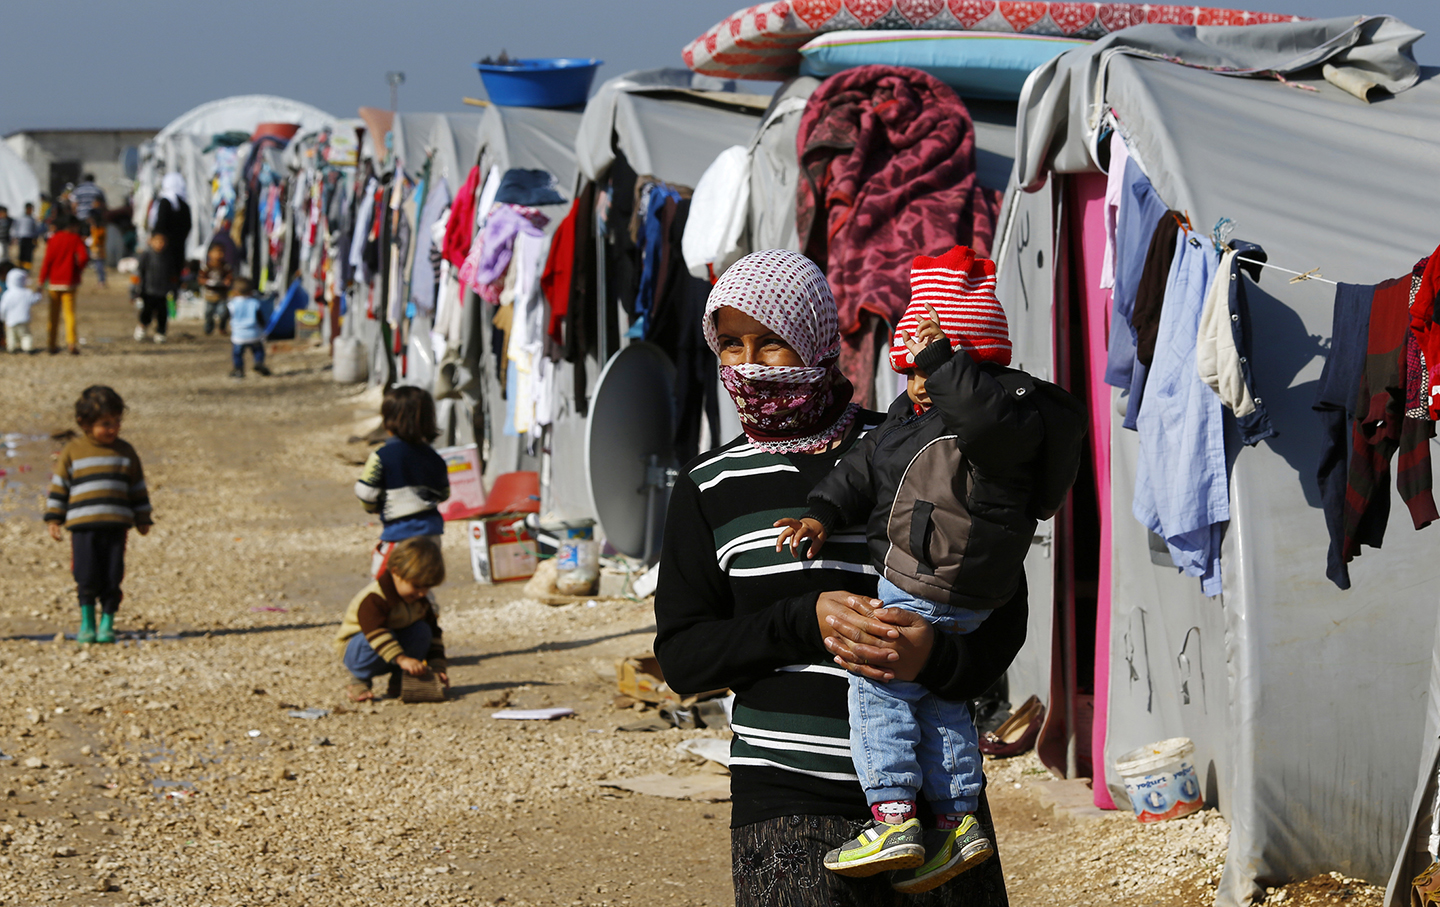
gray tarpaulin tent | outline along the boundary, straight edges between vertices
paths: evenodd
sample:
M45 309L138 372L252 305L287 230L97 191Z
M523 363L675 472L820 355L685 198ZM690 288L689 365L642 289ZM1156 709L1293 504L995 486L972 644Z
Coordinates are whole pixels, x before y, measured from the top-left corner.
M1320 423L1311 408L1331 329L1334 288L1314 281L1292 284L1272 267L1250 291L1255 378L1279 435L1247 449L1229 436L1231 516L1222 545L1223 594L1206 599L1196 580L1151 562L1145 529L1131 516L1138 438L1109 419L1107 494L1097 496L1098 515L1074 515L1042 547L1058 556L1030 558L1032 606L1054 598L1056 626L1088 620L1096 627L1096 714L1104 745L1097 773L1116 791L1115 755L1166 737L1190 736L1205 797L1228 817L1232 831L1218 903L1247 904L1262 884L1337 870L1377 882L1389 877L1411 809L1417 765L1435 753L1436 719L1425 725L1436 624L1437 538L1415 533L1397 501L1383 550L1369 550L1351 565L1352 589L1341 592L1324 576L1327 538L1315 476L1321 444ZM1022 99L1015 174L1002 223L1000 290L1016 341L1017 365L1074 384L1086 365L1057 371L1055 350L1083 351L1067 341L1096 317L1088 288L1082 287L1084 232L1103 155L1097 139L1109 111L1166 205L1186 212L1202 234L1223 217L1235 221L1234 238L1262 244L1274 265L1300 271L1319 266L1330 279L1370 285L1405 273L1440 240L1440 181L1433 179L1440 132L1440 82L1407 57L1418 33L1391 19L1364 18L1223 30L1141 26L1067 53L1033 74ZM1075 611L1078 584L1061 564L1110 525L1110 553L1090 554L1103 581L1089 615ZM1028 644L1013 673L1040 687L1059 670L1048 633ZM1238 78L1162 61L1156 56L1285 73L1290 85L1270 78ZM1391 89L1358 99L1366 81ZM1120 392L1100 385L1103 406ZM1068 668L1084 679L1087 664Z
M185 178L193 228L186 246L187 257L200 258L213 233L210 181L214 167L214 151L205 151L216 134L237 131L249 134L261 123L298 124L300 133L314 132L327 127L337 131L348 128L339 120L324 111L302 102L270 95L242 95L215 100L191 109L168 124L141 148L135 203L136 225L145 233L144 216L166 172L179 172Z
M580 180L600 180L613 161L615 149L620 150L638 174L654 176L669 183L693 187L716 156L728 146L749 142L765 106L749 96L733 94L733 84L697 76L682 70L631 72L603 84L587 104L574 142ZM586 422L573 398L572 364L563 363L555 383L561 400L552 429L548 455L541 465L542 509L561 518L594 517L584 471ZM587 358L588 386L592 392L604 362ZM618 351L623 338L610 338L602 343L601 358ZM592 303L598 305L609 296L603 294Z
M458 390L452 442L458 444L480 442L485 455L485 482L488 488L498 474L519 470L538 470L538 458L527 453L523 437L503 434L505 399L489 355L492 327L475 295L467 293L464 343L453 375L441 375L436 394L452 386ZM577 173L574 144L581 117L579 111L513 107L490 105L480 115L476 133L476 151L457 181L463 180L471 164L480 165L482 178L494 167L503 172L512 168L539 169L552 173L561 192L569 198ZM546 230L552 234L567 211L566 206L549 206L543 210L551 218ZM569 372L557 379L557 387L564 388ZM561 411L571 404L567 398Z
M397 113L392 124L394 148L409 173L419 176L428 155L434 150L430 173L432 178L444 177L453 192L464 179L476 156L483 113L466 111L457 113Z

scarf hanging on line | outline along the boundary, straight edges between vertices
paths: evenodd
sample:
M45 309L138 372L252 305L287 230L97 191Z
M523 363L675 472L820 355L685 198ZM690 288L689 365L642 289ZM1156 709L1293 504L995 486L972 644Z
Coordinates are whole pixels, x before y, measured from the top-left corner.
M822 271L805 256L789 250L764 250L745 256L729 268L712 290L707 302L702 325L707 344L718 357L720 352L714 314L726 305L745 313L785 339L805 365L786 367L751 364L721 367L721 379L735 403L742 428L754 447L775 454L814 453L825 449L847 432L860 408L850 400L854 389L837 367L840 338L835 303Z

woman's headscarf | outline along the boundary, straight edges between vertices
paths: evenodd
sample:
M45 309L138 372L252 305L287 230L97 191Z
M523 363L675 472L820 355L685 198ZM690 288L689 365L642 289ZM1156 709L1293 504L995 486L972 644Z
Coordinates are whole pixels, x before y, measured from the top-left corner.
M170 202L172 207L178 208L180 203L186 199L187 188L184 178L180 173L170 172L163 177L160 194L162 198Z
M709 295L702 322L705 340L713 352L720 354L715 322L718 309L728 306L747 314L783 338L804 362L802 367L783 367L754 364L721 367L721 377L737 408L741 425L753 446L776 454L811 453L826 449L849 429L860 407L850 401L854 389L837 367L840 340L836 304L821 269L800 253L786 250L764 250L747 255L726 270Z

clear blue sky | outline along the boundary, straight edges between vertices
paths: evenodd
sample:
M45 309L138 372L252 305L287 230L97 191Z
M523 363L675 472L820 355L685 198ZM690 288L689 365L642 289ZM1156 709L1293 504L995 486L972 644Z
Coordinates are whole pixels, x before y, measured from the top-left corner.
M307 102L340 116L353 116L360 105L389 106L386 70L403 70L408 78L400 93L401 110L459 110L461 97L480 93L473 61L504 49L514 56L583 56L604 59L601 80L638 67L681 66L680 47L727 14L749 4L742 0L406 0L397 3L374 0L247 0L243 3L211 0L129 0L119 3L85 0L8 0L3 18L3 64L6 78L0 80L0 134L39 127L159 127L195 105L232 94L271 93ZM1396 0L1385 7L1364 8L1343 0L1257 0L1252 4L1213 4L1320 17L1388 12L1432 34L1416 46L1421 63L1440 63L1440 1Z

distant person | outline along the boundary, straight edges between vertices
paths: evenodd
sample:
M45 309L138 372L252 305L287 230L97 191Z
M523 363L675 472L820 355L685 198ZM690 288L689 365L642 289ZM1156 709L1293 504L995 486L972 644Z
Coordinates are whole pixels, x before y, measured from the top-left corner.
M10 261L10 247L15 220L10 217L7 206L0 205L0 261Z
M73 573L82 617L77 641L81 643L114 643L113 619L123 597L124 557L128 531L132 526L142 535L148 534L152 524L152 514L141 463L133 447L119 438L125 406L120 396L108 386L96 385L86 388L75 404L76 421L84 434L70 441L58 454L44 518L51 538L62 541L61 526L71 531ZM102 609L97 627L96 604Z
M445 580L445 567L439 545L429 538L411 538L396 545L387 568L355 596L347 608L335 645L349 676L345 694L354 703L373 699L372 680L381 675L389 675L388 697L398 698L403 674L421 677L433 672L444 685L449 687L448 668L436 604L429 592Z
M265 363L265 349L260 301L253 294L252 283L242 278L235 281L228 305L232 348L232 370L230 377L238 380L244 378L244 353L248 349L251 353L255 373L268 377L271 373Z
M154 343L166 343L168 316L168 296L174 289L165 252L167 241L163 234L155 233L149 237L147 249L138 257L136 272L132 280L131 297L137 303L139 323L134 330L134 340L143 342L146 338L147 329L153 321L155 325Z
M185 261L185 249L192 226L191 210L186 199L186 185L183 176L173 172L165 175L162 181L160 197L153 203L149 223L150 232L163 233L167 238L166 255L173 283L178 286Z
M79 234L81 224L63 213L57 220L57 230L47 244L38 279L39 283L46 286L50 302L48 332L48 350L52 355L58 353L57 336L62 315L64 320L67 348L72 355L80 354L76 316L76 296L88 258L85 245Z
M98 284L102 287L106 287L106 269L108 228L99 211L92 211L91 217L87 222L89 237L89 254L96 271Z
M22 216L15 220L12 233L18 244L18 251L17 260L21 266L28 269L33 263L35 244L42 234L43 228L34 215L35 207L33 203L25 203Z
M5 275L5 290L0 296L0 317L5 327L5 346L12 353L35 353L30 325L32 309L42 301L41 295L28 287L29 273L22 268L12 267Z
M224 248L218 243L212 243L207 250L206 263L200 273L200 282L205 305L204 332L208 337L217 327L223 332L228 328L229 318L227 301L234 278L233 270L226 260Z
M380 540L372 556L371 575L379 577L396 543L418 536L430 537L438 545L443 537L444 521L437 507L450 495L447 464L431 446L438 433L433 399L426 390L413 386L393 387L385 396L381 404L382 425L391 435L390 440L371 453L355 486L355 492L367 512L380 515L382 523Z
M96 184L93 173L86 173L79 184L74 186L69 193L74 216L84 223L90 223L96 213L103 215L107 207L106 197L102 189Z

